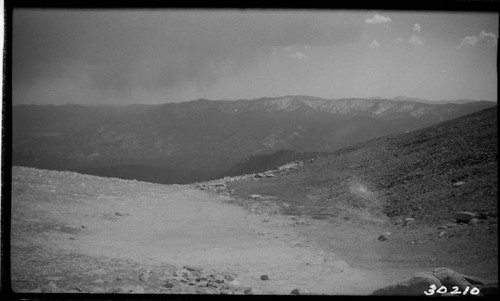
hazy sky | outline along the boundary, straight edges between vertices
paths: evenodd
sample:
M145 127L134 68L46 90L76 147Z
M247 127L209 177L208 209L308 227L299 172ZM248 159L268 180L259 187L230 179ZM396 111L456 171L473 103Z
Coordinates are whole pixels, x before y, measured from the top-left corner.
M13 28L13 103L61 104L70 103L105 104L151 103L179 102L201 98L216 99L241 99L301 94L327 98L408 96L429 99L480 99L497 101L497 62L498 14L494 13L333 10L174 10L52 10L18 9L14 11Z

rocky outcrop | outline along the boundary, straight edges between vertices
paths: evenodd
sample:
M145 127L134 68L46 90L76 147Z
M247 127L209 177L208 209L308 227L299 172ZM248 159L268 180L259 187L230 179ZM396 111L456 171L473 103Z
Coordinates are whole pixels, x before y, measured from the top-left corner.
M387 296L391 295L406 296L418 296L431 295L442 296L471 295L488 296L498 294L498 283L492 283L486 284L480 279L474 276L464 275L445 267L440 267L428 272L420 272L400 282L375 290L371 295Z
M372 295L386 296L391 295L401 295L399 296L407 295L409 296L424 295L424 291L428 291L431 285L438 287L442 286L440 280L433 275L429 273L424 272L420 272L415 274L414 276L403 281L397 283L374 291Z

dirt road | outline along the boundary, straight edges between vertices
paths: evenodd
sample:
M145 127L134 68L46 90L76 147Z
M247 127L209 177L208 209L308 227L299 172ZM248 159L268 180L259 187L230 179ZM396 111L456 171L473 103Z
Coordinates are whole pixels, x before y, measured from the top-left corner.
M15 167L13 171L12 214L12 281L14 291L38 291L51 280L62 288L86 292L107 292L115 286L125 282L143 285L146 293L166 293L155 286L171 276L174 269L187 265L234 274L237 283L251 288L254 294L288 294L295 288L314 294L364 295L406 277L419 270L414 268L373 270L354 268L333 252L327 253L312 243L291 225L297 221L285 216L253 213L231 202L229 198L179 185L162 185L114 179L107 179L67 172L59 172ZM141 272L147 270L156 275L157 282L144 283L137 279ZM307 228L308 220L303 220L300 224ZM268 275L269 280L261 280L261 275Z

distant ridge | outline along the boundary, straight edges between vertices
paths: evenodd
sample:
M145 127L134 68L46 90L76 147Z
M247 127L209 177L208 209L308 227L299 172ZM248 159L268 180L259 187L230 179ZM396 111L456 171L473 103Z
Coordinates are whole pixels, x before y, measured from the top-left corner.
M285 149L297 152L327 152L373 138L422 128L496 105L490 102L476 102L459 105L453 104L440 105L382 99L375 100L355 98L333 100L301 95L228 101L200 99L187 102L156 105L94 106L68 105L64 106L24 105L13 106L13 161L15 165L71 171L82 170L104 176L115 167L122 174L133 178L134 168L148 175L148 168L154 168L151 173L156 178L147 180L162 183L174 181L176 174L182 175L182 183L216 177L249 156L268 154Z
M462 104L478 102L483 101L488 101L486 100L474 100L468 99L448 100L431 100L415 98L408 97L402 96L399 96L392 98L392 100L399 101L412 101L430 104ZM489 101L492 102L493 104L493 101Z

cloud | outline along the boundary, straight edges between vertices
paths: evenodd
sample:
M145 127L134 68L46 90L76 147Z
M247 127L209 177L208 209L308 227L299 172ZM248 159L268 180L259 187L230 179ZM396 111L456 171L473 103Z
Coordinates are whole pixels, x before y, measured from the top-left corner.
M379 24L388 23L392 22L391 18L384 16L383 16L379 14L375 14L374 16L365 20L365 23L372 24Z
M421 26L418 24L414 24L413 29L414 33L420 33L421 31Z
M305 54L299 51L297 51L290 56L293 58L302 59L308 57Z
M421 38L416 35L413 35L409 38L408 43L409 43L416 46L422 46L423 44L423 40L422 42Z
M458 47L459 48L467 47L471 46L480 45L494 46L497 45L498 40L496 35L493 33L488 33L483 30L476 36L468 36L464 37Z
M13 14L13 93L50 84L53 90L44 87L43 91L54 91L51 95L41 94L39 99L14 99L15 102L65 102L65 94L61 92L66 87L56 82L75 81L71 86L94 91L105 99L117 98L133 102L134 91L151 91L152 95L189 87L194 90L198 87L202 88L215 84L223 78L242 72L254 65L259 59L259 53L272 53L273 46L279 48L294 45L309 45L313 47L340 45L356 41L362 32L362 26L353 26L343 22L347 17L341 14L321 13L260 12L177 10L54 10L18 9Z
M376 49L380 48L381 44L376 40L374 40L370 43L369 48L372 49Z
M415 46L421 46L424 44L421 37L420 38L421 28L420 24L416 23L413 26L413 32L412 36L408 39L408 43Z

